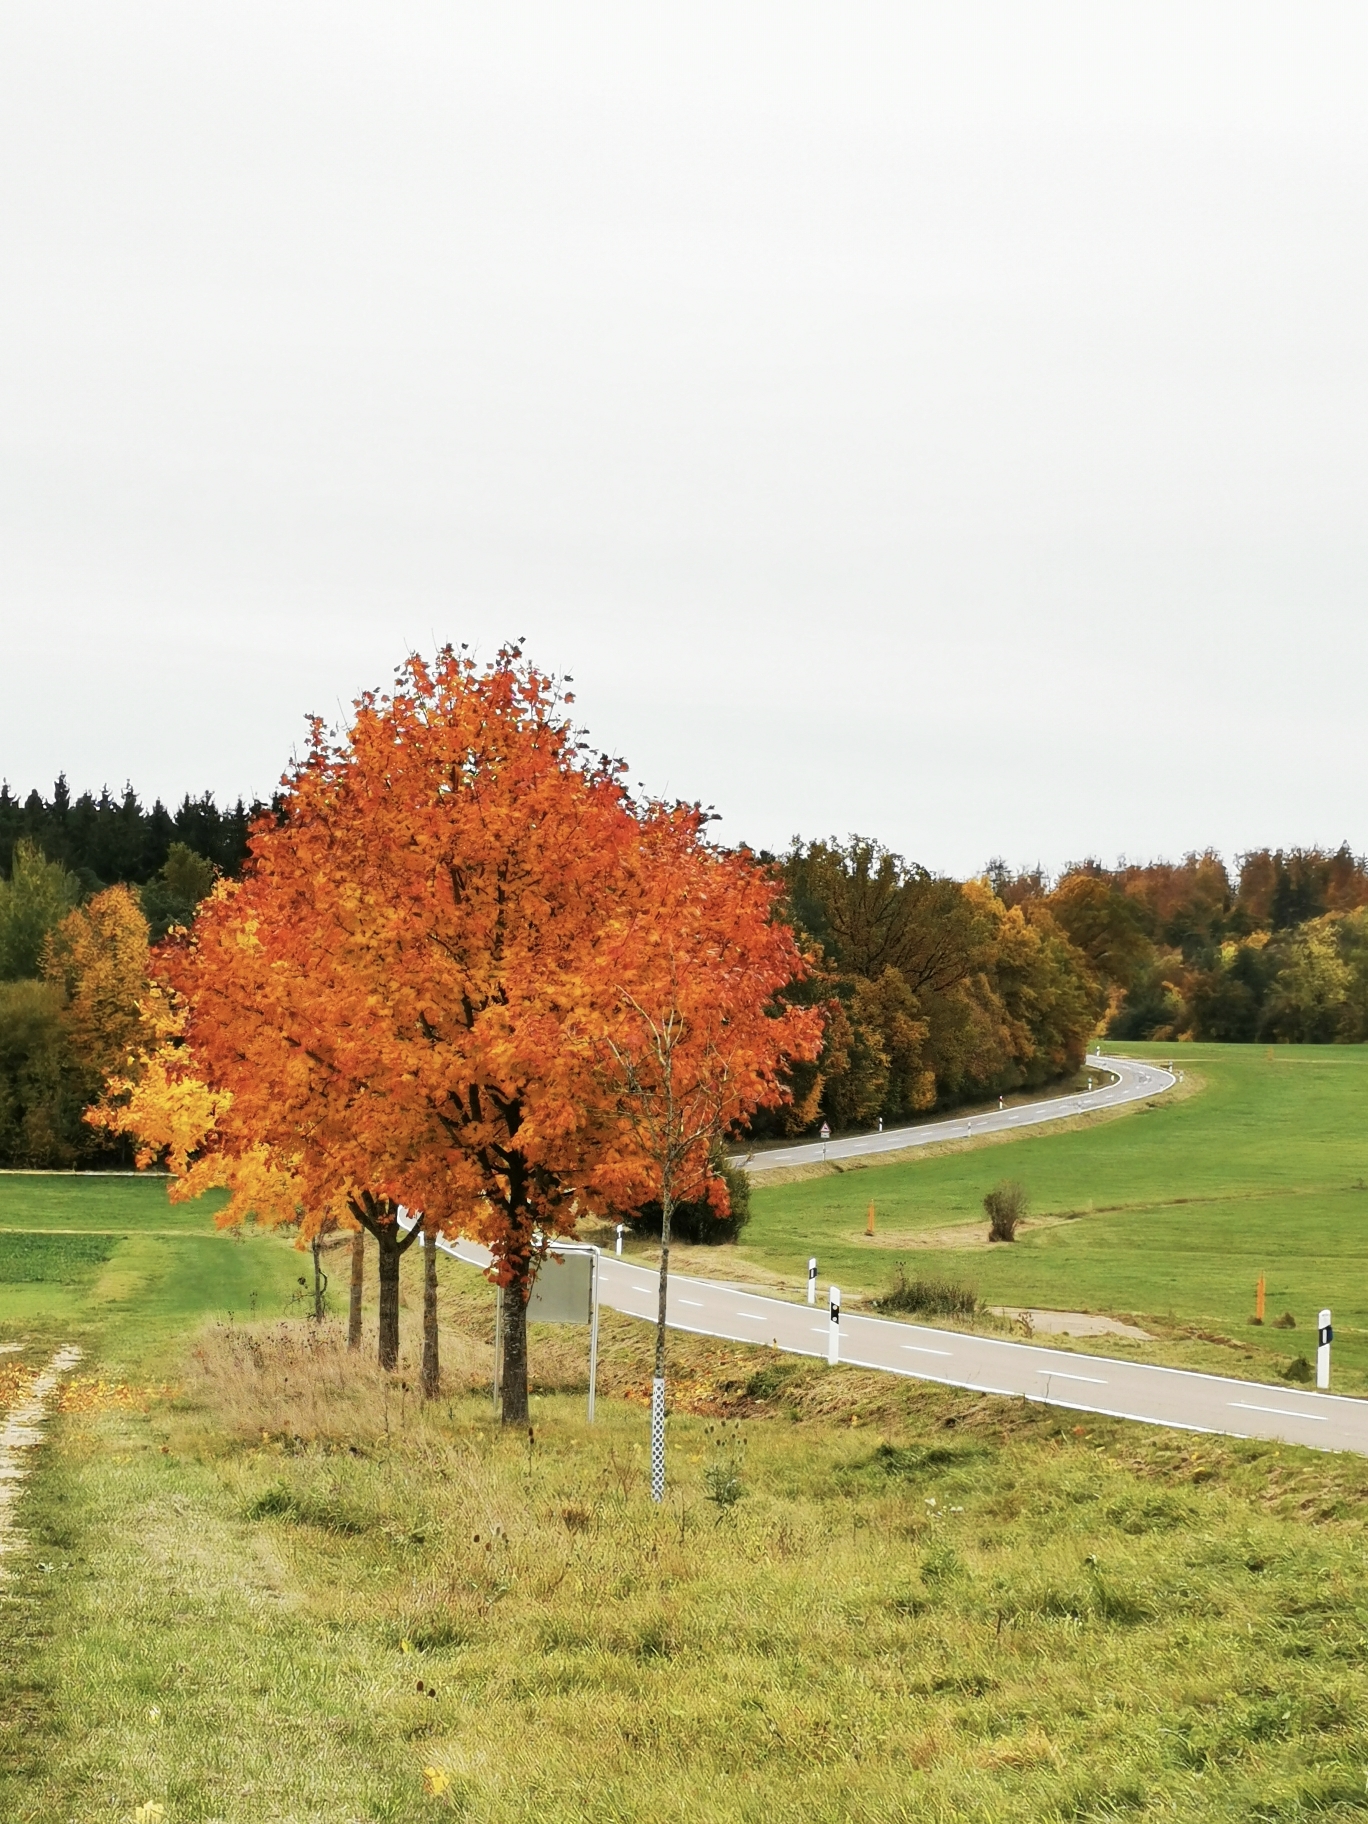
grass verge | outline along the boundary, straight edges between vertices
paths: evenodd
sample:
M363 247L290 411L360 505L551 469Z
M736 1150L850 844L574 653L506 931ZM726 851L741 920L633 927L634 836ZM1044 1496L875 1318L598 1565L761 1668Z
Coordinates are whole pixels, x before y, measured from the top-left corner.
M591 1432L575 1387L583 1368L568 1332L536 1332L533 1435L502 1435L482 1395L489 1299L478 1282L451 1267L442 1285L451 1397L423 1407L402 1373L391 1380L301 1319L251 1325L214 1321L141 1357L153 1380L119 1379L100 1363L64 1399L22 1511L28 1541L0 1598L0 1815L22 1824L130 1819L151 1801L170 1823L393 1824L452 1815L483 1821L836 1820L1351 1817L1368 1807L1368 1602L1362 1584L1368 1463L1067 1418L1057 1412L685 1337L674 1345L670 1499L658 1509L645 1497L648 1331L624 1318L604 1326L608 1397Z

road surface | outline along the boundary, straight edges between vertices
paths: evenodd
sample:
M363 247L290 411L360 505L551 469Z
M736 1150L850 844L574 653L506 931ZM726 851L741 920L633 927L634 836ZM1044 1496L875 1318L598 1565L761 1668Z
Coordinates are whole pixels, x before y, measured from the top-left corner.
M1176 1428L1368 1454L1368 1401L1137 1363L846 1313L840 1321L840 1360L845 1364L1094 1414ZM672 1329L727 1340L769 1345L787 1353L825 1358L829 1331L824 1286L818 1306L767 1297L716 1282L671 1275L667 1318ZM649 1266L608 1254L602 1257L601 1303L624 1314L654 1322L659 1280ZM487 1251L460 1240L442 1247L473 1266L488 1265Z
M1368 1401L1115 1359L846 1313L840 1321L840 1360L845 1364L1088 1413L1182 1429L1368 1453ZM720 1339L768 1345L788 1353L826 1358L828 1345L827 1286L815 1307L714 1281L671 1275L667 1316L671 1328ZM1119 1081L1089 1094L984 1115L829 1143L829 1157L845 1157L1042 1123L1090 1109L1143 1099L1172 1086L1175 1077L1156 1066L1110 1056L1102 1063ZM602 1259L601 1303L630 1316L654 1322L658 1299L658 1275L648 1264L606 1253ZM821 1156L820 1146L805 1145L763 1155L763 1166L807 1163ZM488 1252L474 1243L459 1241L442 1247L470 1265L487 1266Z
M1120 1106L1149 1098L1173 1087L1177 1076L1157 1064L1112 1056L1090 1057L1087 1061L1114 1075L1117 1080L1094 1090L986 1112L896 1128L879 1133L838 1137L827 1142L809 1141L752 1154L738 1153L733 1157L753 1177L778 1169L883 1153L1001 1131L1012 1131L1068 1118L1094 1110Z

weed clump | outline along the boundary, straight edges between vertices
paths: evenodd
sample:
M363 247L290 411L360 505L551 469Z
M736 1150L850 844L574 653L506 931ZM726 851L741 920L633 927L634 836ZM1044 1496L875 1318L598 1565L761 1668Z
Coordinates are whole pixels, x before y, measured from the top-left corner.
M1313 1377L1312 1367L1305 1354L1298 1354L1281 1372L1284 1379L1290 1382L1301 1383L1309 1383Z
M894 1284L885 1294L871 1301L875 1310L936 1316L973 1317L978 1309L978 1298L975 1289L952 1281L928 1277L908 1278L900 1262Z
M1023 1187L1015 1181L1003 1181L987 1193L983 1200L983 1207L989 1218L989 1242L1013 1242L1019 1225L1027 1215L1027 1196Z

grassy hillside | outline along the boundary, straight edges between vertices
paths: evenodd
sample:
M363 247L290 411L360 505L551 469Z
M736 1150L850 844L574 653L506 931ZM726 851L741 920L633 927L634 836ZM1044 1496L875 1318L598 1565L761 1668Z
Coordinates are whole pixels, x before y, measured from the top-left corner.
M1368 1464L1270 1446L1181 1437L682 1338L675 1352L670 1496L662 1510L647 1500L644 1400L607 1398L591 1433L577 1395L538 1396L532 1436L500 1436L476 1393L489 1301L455 1267L443 1283L446 1343L471 1342L448 1397L428 1408L300 1318L269 1326L216 1325L144 1353L142 1378L90 1370L70 1388L21 1511L28 1538L0 1607L0 1815L19 1824L129 1822L151 1801L166 1824L412 1824L449 1815L495 1824L639 1824L675 1817L744 1824L792 1814L823 1824L1188 1817L1214 1820L1348 1818L1367 1806L1368 1606L1362 1582ZM645 1327L614 1319L607 1345L619 1392L644 1394L650 1361ZM556 1365L550 1340L535 1338L540 1380Z
M1137 1055L1176 1057L1196 1092L1068 1132L1041 1131L1000 1145L959 1147L897 1165L872 1165L769 1188L758 1180L743 1252L797 1282L813 1252L824 1279L873 1292L887 1283L896 1265L966 1280L989 1302L1173 1319L1219 1332L1254 1350L1261 1370L1314 1343L1315 1314L1324 1303L1334 1308L1338 1365L1353 1386L1368 1385L1368 1047L1147 1047L1127 1047ZM986 1246L981 1196L1004 1176L1025 1184L1036 1220L1013 1246ZM1259 1272L1267 1274L1268 1319L1292 1311L1296 1332L1255 1331L1249 1324ZM876 1210L876 1240L863 1235L871 1199Z

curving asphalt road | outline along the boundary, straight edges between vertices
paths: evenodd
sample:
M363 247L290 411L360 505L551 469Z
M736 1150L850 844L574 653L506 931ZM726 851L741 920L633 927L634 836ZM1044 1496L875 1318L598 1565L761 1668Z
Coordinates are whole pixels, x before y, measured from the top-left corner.
M845 1313L839 1322L841 1363L1077 1411L1168 1427L1368 1453L1368 1401L1121 1360ZM672 1328L720 1339L770 1345L785 1352L822 1358L828 1354L827 1287L816 1307L713 1281L671 1275L666 1316ZM1035 1124L1090 1108L1145 1098L1172 1085L1176 1078L1150 1064L1108 1056L1103 1064L1118 1075L1118 1083L1088 1095L961 1120L832 1144L832 1156L847 1157L940 1139ZM601 1301L610 1308L645 1321L655 1320L659 1275L637 1259L602 1256ZM490 1255L476 1244L460 1241L442 1248L471 1265L485 1267ZM811 1147L784 1149L784 1163L807 1163Z
M1113 1056L1090 1055L1088 1061L1117 1079L1088 1092L1027 1103L995 1111L890 1129L879 1133L840 1137L826 1142L807 1142L751 1154L737 1153L733 1158L753 1176L777 1169L895 1151L999 1131L1012 1131L1056 1121L1099 1109L1140 1101L1174 1087L1176 1074L1155 1064Z

